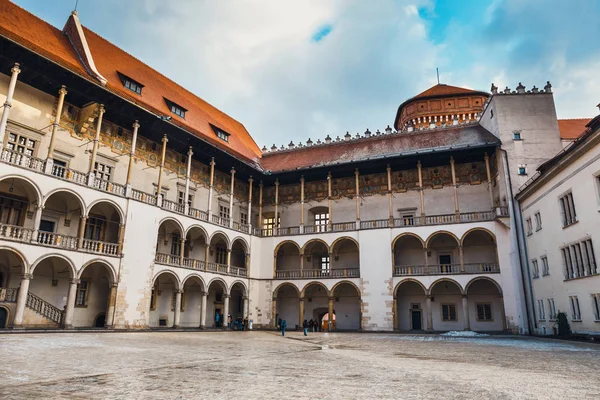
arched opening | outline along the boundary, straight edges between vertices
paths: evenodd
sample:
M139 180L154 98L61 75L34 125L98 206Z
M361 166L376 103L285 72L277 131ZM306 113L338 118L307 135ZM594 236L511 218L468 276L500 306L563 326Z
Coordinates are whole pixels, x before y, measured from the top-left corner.
M157 238L156 261L163 264L180 265L180 259L181 255L183 231L180 224L172 219L165 219L159 226Z
M9 313L8 308L4 307L5 306L0 306L0 329L4 329L8 327L9 319Z
M89 210L85 226L83 247L87 249L89 246L96 251L97 242L103 242L106 244L114 244L114 246L109 246L114 250L110 251L106 247L103 252L108 252L112 254L117 254L116 247L119 242L121 219L120 214L116 207L111 203L106 201L102 201L93 205Z
M323 328L323 316L329 312L329 293L326 287L320 283L314 282L308 284L303 291L304 293L304 315L301 320L307 319L308 320L312 319L317 321L319 327ZM332 330L336 329L334 324L331 329ZM330 329L327 325L325 330ZM288 320L288 326L290 326L290 322ZM335 308L334 313L335 315Z
M334 287L333 292L335 315L335 329L339 331L357 331L361 329L361 296L356 286L348 282L341 282Z
M0 249L0 303L9 303L12 305L6 304L6 312L3 318L5 318L4 323L0 325L0 329L8 327L12 325L12 321L10 319L12 316L8 309L16 303L19 288L21 283L21 277L26 271L26 266L23 260L19 254L13 250L4 248L5 249Z
M72 265L64 258L57 256L50 256L33 265L33 278L29 284L28 296L35 300L29 304L36 304L34 308L26 307L23 317L23 326L30 327L57 327L61 322L61 316L58 314L64 314L68 296L70 280L75 278ZM51 315L42 311L50 308L54 311ZM76 291L75 304L77 304L77 293Z
M102 314L105 322L109 304L111 287L114 281L113 273L109 266L101 262L94 262L84 267L80 276L75 299L75 306L73 320L73 327L98 327L98 316Z
M462 304L462 291L459 285L455 281L444 279L434 283L430 290L431 300L431 310L432 314L433 330L438 331L450 331L463 330L465 327L465 323Z
M396 299L396 328L400 331L421 331L427 329L426 291L422 285L414 281L409 280L400 283L397 287L395 295Z
M241 276L247 276L247 255L249 252L246 244L242 239L237 239L232 242L231 257L231 264L230 273L234 275Z
M227 325L227 316L225 313L224 302L227 291L225 283L219 279L214 279L209 285L207 303L207 316L206 327L221 328Z
M229 241L225 234L218 232L212 236L210 243L208 270L209 271L221 273L227 273L228 255L229 250L228 245Z
M331 273L331 277L339 278L350 277L360 277L360 270L359 266L360 262L360 258L358 245L354 240L346 238L342 238L335 241L332 246Z
M393 252L394 260L394 276L419 275L424 273L425 267L425 254L422 241L417 237L413 235L403 235L394 242Z
M293 284L284 284L277 288L273 296L276 304L273 315L275 321L274 325L280 325L280 320L286 320L288 329L292 329L299 321L299 298L300 298L298 289Z
M237 282L233 284L231 289L230 296L229 313L232 318L232 328L235 330L242 330L244 319L247 315L245 311L245 306L247 302L246 289L241 282Z
M300 267L301 263L299 246L293 242L286 242L279 245L276 251L275 264L275 277L281 279L292 278L296 278L300 277Z
M492 235L484 230L479 229L468 232L463 238L463 255L465 272L475 273L490 272L499 272L497 258L497 250L495 241Z
M60 190L52 193L45 201L39 226L38 242L46 245L59 246L72 249L76 249L78 245L79 230L81 229L81 219L84 214L84 205L79 197L72 192Z
M15 239L29 240L31 236L22 231L14 228L20 227L25 228L30 230L34 229L34 216L36 209L40 204L40 200L37 189L31 183L24 179L13 177L9 177L0 181L0 237ZM23 235L27 236L24 239Z
M205 285L199 276L190 276L183 284L183 290L181 302L180 327L199 327L201 323L201 317L202 295L205 290Z
M437 232L428 241L428 265L431 273L436 274L450 274L460 272L460 261L459 244L456 238L452 235L446 232Z
M174 274L163 270L155 279L152 291L150 309L150 316L149 327L172 327L174 324L174 315L176 299L176 292L178 289L178 280Z
M304 259L303 272L301 277L306 278L320 278L329 277L331 269L330 266L330 258L328 246L323 242L319 240L313 240L305 244L303 255Z
M206 254L208 239L206 232L201 227L194 226L188 230L184 247L184 266L196 269L204 269L203 265L206 260Z
M476 331L503 331L505 328L504 306L502 293L496 283L486 278L476 278L469 282L466 288L470 326L471 330Z
M331 331L336 330L337 318L335 312L332 314L333 318L330 318L329 312L326 312L321 318L321 322L320 329L323 331Z

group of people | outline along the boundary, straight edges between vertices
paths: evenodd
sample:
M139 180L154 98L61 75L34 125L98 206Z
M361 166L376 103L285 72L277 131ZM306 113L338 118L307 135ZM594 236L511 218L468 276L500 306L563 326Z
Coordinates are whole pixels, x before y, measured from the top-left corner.
M318 321L319 320L314 320L312 318L309 322L305 319L303 323L304 336L307 336L308 331L313 332L317 332L321 330L321 327Z

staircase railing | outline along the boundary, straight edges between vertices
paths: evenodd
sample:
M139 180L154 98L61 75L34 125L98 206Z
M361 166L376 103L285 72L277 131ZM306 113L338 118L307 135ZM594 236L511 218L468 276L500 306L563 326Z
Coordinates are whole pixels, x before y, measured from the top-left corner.
M62 322L63 311L44 300L30 292L28 292L27 297L26 305L30 308L35 311L39 314L58 324Z

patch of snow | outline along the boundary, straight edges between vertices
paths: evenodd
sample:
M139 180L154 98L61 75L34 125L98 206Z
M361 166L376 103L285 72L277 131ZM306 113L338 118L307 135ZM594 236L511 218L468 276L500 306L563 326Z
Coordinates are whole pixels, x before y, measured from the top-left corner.
M441 336L458 337L486 337L490 335L486 334L483 334L471 331L450 331L445 333L441 334Z

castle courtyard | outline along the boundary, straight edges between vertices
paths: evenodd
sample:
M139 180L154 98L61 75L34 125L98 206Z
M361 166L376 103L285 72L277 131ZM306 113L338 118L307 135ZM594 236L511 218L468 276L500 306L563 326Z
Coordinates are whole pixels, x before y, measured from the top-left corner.
M44 398L179 399L204 398L313 399L424 398L447 399L600 399L600 349L597 345L544 339L501 336L466 338L426 335L312 333L306 338L299 332L287 332L285 339L275 332L176 332L17 334L0 336L1 373L0 399Z

